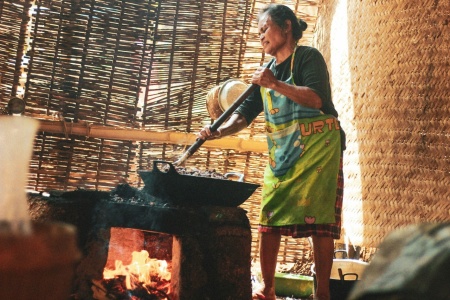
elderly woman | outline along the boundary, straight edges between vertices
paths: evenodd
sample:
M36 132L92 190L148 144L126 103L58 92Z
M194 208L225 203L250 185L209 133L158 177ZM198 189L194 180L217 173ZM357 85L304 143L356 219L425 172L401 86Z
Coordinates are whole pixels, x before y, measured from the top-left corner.
M312 239L317 286L313 299L330 300L329 282L334 252L334 239L339 239L341 228L341 213L343 188L342 163L342 153L345 144L343 132L340 128L336 111L332 102L328 71L324 59L317 49L310 47L297 45L308 25L303 20L299 20L288 6L272 4L263 9L259 16L258 23L261 45L265 52L274 58L266 65L257 69L252 78L252 83L258 85L257 89L245 100L227 122L213 133L208 125L197 134L200 139L213 139L236 133L249 125L260 113L264 111L268 146L269 160L265 171L259 224L260 240L260 261L263 280L263 288L255 293L254 299L276 300L274 279L281 236L285 235L297 238L311 237Z

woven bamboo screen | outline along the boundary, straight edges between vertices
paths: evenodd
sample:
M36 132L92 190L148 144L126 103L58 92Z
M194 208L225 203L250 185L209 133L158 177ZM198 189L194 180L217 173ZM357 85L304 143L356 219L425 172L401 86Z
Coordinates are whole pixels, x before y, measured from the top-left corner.
M0 102L4 107L11 96L22 96L27 102L26 115L60 124L63 132L42 131L38 134L31 169L29 187L38 191L82 188L108 190L125 180L135 187L141 185L135 170L151 168L153 159L175 160L190 143L184 142L161 143L151 133L145 140L91 136L91 128L98 125L114 128L186 133L194 133L210 121L205 107L205 95L211 87L230 78L248 79L256 66L267 60L261 52L256 32L255 16L260 7L272 1L93 1L36 1L36 7L28 23L29 1L0 1ZM329 65L335 102L348 135L345 168L346 178L344 212L345 238L355 245L375 246L392 229L409 223L450 220L449 167L449 64L448 57L450 4L446 1L422 1L420 7L409 1L390 1L322 0L313 42L324 54ZM265 164L265 153L232 150L225 147L211 148L203 147L188 162L188 166L215 169L221 172L242 171L249 182L260 182ZM278 1L288 5L309 22L310 28L302 42L309 44L319 5L314 1ZM287 239L282 243L280 260L290 262L302 257L308 246L305 242ZM245 140L263 141L262 119L258 119L249 129L237 136ZM257 222L260 192L258 191L244 204L254 228ZM72 135L73 124L84 124L85 132ZM257 236L255 232L253 250L256 257Z
M192 139L176 138L162 143L159 133L192 135L206 124L211 123L206 107L206 94L214 86L230 78L240 78L248 82L255 68L269 59L261 52L255 18L261 7L273 1L227 0L218 1L196 0L136 0L130 1L100 0L62 0L12 1L0 0L0 101L3 108L12 96L22 97L26 102L26 115L40 119L48 126L37 134L34 154L31 165L29 188L37 191L87 189L109 190L124 181L135 187L143 186L136 171L140 169L151 169L154 159L173 161L181 155ZM214 169L222 173L234 171L244 173L247 182L260 183L266 159L265 151L245 151L225 146L211 148L206 145L187 161L187 167ZM279 1L289 6L310 25L301 43L310 44L318 10L317 1ZM280 261L292 262L302 257L309 248L308 242L286 239L281 247ZM243 206L247 211L254 230L253 254L258 255L256 229L260 193L259 189ZM260 117L246 130L234 138L264 144L263 121ZM133 138L137 130L143 139ZM101 134L96 134L98 126L102 128ZM28 13L33 3L33 12Z
M345 154L345 170L346 178L344 208L344 224L347 238L356 245L376 246L387 233L399 227L418 222L441 222L450 220L450 75L449 56L450 34L450 1L420 1L420 5L414 1L404 0L376 1L343 0L337 1L323 0L314 43L326 56L332 77L334 100L341 114L341 120L348 132L348 149Z

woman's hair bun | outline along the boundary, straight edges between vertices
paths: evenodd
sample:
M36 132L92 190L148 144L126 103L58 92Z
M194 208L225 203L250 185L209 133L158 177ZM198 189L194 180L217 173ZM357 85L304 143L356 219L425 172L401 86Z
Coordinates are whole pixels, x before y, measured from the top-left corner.
M301 19L299 19L298 22L301 30L304 31L307 29L308 25L306 22Z

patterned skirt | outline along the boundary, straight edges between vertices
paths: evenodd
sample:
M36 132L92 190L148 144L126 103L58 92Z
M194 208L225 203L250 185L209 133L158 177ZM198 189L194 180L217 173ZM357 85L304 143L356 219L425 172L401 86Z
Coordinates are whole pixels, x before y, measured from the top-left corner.
M313 236L326 237L331 237L334 239L339 239L341 232L341 225L343 197L343 188L344 184L343 169L343 160L341 155L341 157L338 178L338 182L336 194L335 211L335 218L336 222L329 224L298 224L283 226L269 226L259 225L258 230L259 232L272 233L280 233L281 235L290 236L294 238L301 238Z

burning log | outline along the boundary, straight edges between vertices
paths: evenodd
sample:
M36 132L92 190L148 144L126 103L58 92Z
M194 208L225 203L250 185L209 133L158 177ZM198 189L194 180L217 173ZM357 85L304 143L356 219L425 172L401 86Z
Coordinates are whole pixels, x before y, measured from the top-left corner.
M132 254L132 261L130 265L123 265L122 261L116 260L115 270L109 270L105 268L104 273L104 279L99 281L93 281L93 285L92 289L94 293L94 299L101 300L115 299L132 300L169 300L168 296L170 285L171 271L166 261L149 258L149 253L144 250L139 252L135 251Z
M93 280L92 283L93 298L97 300L170 300L169 291L170 281L163 280L149 284L138 281L138 276L134 275L132 277L133 285L132 289L127 288L127 276L123 275L118 275L113 278L98 280Z
M106 279L95 281L94 279L92 289L94 293L94 299L101 300L113 300L111 299L120 300L170 300L167 290L170 282L165 281L158 283L157 287L153 287L142 282L135 282L133 289L128 289L126 283L127 280L125 275L120 275L110 279Z

